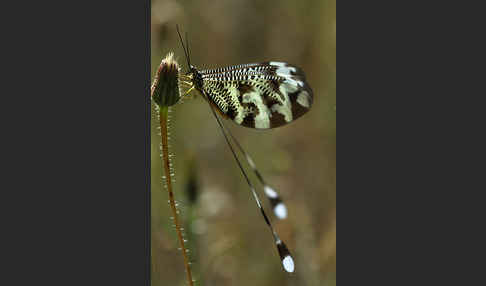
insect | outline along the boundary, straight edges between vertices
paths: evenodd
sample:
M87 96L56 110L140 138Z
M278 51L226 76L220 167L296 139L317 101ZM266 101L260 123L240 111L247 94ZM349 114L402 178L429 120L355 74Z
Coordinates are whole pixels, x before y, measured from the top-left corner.
M299 68L283 62L272 61L239 65L216 69L198 70L195 66L191 65L188 41L186 36L186 46L177 26L177 31L187 60L188 72L181 77L181 83L186 85L188 89L186 95L193 90L197 90L209 104L212 112L218 123L232 153L248 184L255 200L267 225L272 233L283 267L288 272L294 272L294 261L284 242L279 238L263 208L255 189L243 168L230 142L229 137L234 142L263 186L264 192L272 207L275 214L279 219L287 218L287 209L276 191L267 184L257 169L255 163L242 147L216 114L216 112L225 118L245 127L263 130L283 126L299 118L311 108L313 101L313 92L306 80L304 72Z
M289 123L300 117L310 109L313 101L313 93L305 78L303 71L299 68L283 62L269 62L245 64L216 69L203 70L199 71L196 67L192 66L188 60L189 71L186 75L190 88L188 92L194 89L198 90L210 104L214 106L221 116L232 120L239 125L251 128L264 129L279 127Z

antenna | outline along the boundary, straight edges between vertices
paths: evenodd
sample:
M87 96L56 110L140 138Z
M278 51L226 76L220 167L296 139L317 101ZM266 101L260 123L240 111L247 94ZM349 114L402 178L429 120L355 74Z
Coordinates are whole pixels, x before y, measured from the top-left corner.
M186 57L186 59L188 66L189 70L191 69L190 60L189 56L188 51L184 45L184 44L183 40L179 31L179 27L176 23L176 29L182 46ZM186 34L186 45L187 43L187 32Z
M189 67L191 67L190 58L189 42L188 41L188 34L186 31L185 35L186 39L186 45L188 60Z
M256 192L254 187L250 181L239 160L228 138L226 130L223 126L224 126L220 119L216 114L208 99L208 103L213 114L216 120L233 155L248 184L251 192L262 215L273 236L275 244L279 253L282 265L285 271L290 272L294 272L294 261L285 243L281 240L271 224L263 208L260 200Z
M247 152L245 152L243 148L238 141L232 134L228 128L223 124L223 128L225 129L226 133L228 133L240 151L245 157L248 163L254 172L260 182L263 186L265 195L269 201L275 214L277 218L281 219L285 219L287 216L287 209L285 205L280 197L277 192L266 183L261 175L252 159Z

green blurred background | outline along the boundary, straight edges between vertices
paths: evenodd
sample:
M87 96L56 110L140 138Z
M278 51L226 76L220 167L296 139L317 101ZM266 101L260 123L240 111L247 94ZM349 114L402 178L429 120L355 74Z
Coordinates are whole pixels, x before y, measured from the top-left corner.
M175 28L176 22L189 36L192 63L201 69L272 60L289 62L302 68L314 93L314 102L311 111L291 124L275 129L260 131L238 126L230 121L224 121L254 160L264 177L281 195L287 204L289 215L287 220L277 221L273 214L253 173L246 168L280 237L286 242L296 261L296 273L288 274L283 271L271 236L249 191L248 187L231 154L206 102L199 96L176 106L172 109L170 125L170 142L175 172L174 190L185 226L196 285L335 285L336 256L336 1L243 1L186 1L152 0L151 28L152 60L151 70L154 75L161 59L172 50L184 71L188 70ZM162 172L159 151L160 138L156 129L158 123L152 111L152 285L187 285L182 258L170 216L167 193L161 183ZM193 204L188 200L187 185L191 178L195 178L197 198Z

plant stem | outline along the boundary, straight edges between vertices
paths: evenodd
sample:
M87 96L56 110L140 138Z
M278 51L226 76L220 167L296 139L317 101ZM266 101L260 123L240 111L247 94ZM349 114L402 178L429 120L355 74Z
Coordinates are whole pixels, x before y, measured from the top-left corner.
M168 112L170 107L164 106L160 106L159 118L160 124L160 128L162 140L162 159L165 172L166 187L168 192L169 198L169 202L172 212L173 216L180 247L182 251L187 278L190 286L193 286L193 282L192 277L191 270L188 257L179 220L178 213L172 189L171 176L171 172L169 159L168 140L168 132L167 118Z

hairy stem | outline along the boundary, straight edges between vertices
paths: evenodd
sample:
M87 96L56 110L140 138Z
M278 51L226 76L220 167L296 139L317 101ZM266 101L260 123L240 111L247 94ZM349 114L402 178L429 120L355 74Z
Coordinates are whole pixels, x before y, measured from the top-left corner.
M169 202L174 220L177 235L180 247L182 251L184 263L188 281L190 286L193 286L193 282L190 265L186 249L179 219L173 191L172 192L171 172L169 159L168 140L168 131L167 118L169 107L161 106L159 116L161 136L162 136L162 159L165 172L166 187L168 192Z

